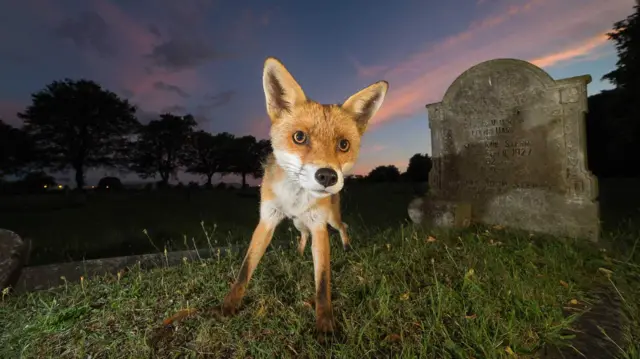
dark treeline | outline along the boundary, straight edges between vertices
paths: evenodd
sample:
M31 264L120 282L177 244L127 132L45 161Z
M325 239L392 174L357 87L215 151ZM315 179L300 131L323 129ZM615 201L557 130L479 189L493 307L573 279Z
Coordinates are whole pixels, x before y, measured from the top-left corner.
M588 163L590 170L597 176L602 178L613 177L640 177L640 18L640 4L635 4L634 12L625 19L615 23L612 30L608 35L609 39L614 43L618 56L616 68L603 76L602 80L608 80L614 85L614 89L604 91L588 98L589 111L587 115L587 141Z
M257 140L252 136L237 137L228 133L213 134L196 129L197 124L193 116L164 113L147 124L141 124L136 116L136 107L93 81L66 79L62 81L55 81L32 95L32 102L24 111L17 114L23 122L22 128L15 128L0 120L0 176L13 175L28 178L44 178L43 171L57 172L71 170L75 173L76 188L85 188L85 171L94 168L113 168L137 173L142 178L160 177L160 183L164 185L181 170L191 173L203 175L210 185L214 174L236 174L241 176L244 185L248 175L260 177L261 159L270 151L269 140Z
M261 177L261 163L271 150L270 142L250 136L239 137L226 132L214 134L198 129L194 117L189 114L182 116L164 112L147 124L141 124L136 115L137 109L127 100L89 80L66 80L53 82L32 95L32 102L24 111L17 114L24 124L18 129L0 120L0 179L8 174L23 178L17 182L17 189L32 191L57 186L54 179L45 173L71 170L75 175L76 188L85 189L85 173L91 168L110 168L137 173L142 179L159 178L160 186L167 186L170 179L180 171L200 175L206 179L205 185L211 186L215 175L238 174L245 188L247 176ZM396 166L381 166L374 169L365 179L374 182L399 180L403 178L424 182L431 165L429 156L417 154L412 159L408 171L401 175Z

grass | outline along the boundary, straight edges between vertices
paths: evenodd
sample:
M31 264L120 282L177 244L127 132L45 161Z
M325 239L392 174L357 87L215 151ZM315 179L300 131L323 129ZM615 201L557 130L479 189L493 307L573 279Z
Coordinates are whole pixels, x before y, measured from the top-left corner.
M629 322L622 328L625 340L617 343L621 358L638 358L640 351L639 303L635 299L640 293L640 255L616 249L602 251L590 244L530 235L519 231L480 227L464 230L423 231L402 226L384 231L353 230L354 251L346 254L341 250L338 236L332 237L332 292L335 315L341 328L327 343L319 344L314 334L313 287L313 267L309 248L301 258L294 252L294 233L289 236L290 245L271 248L258 266L240 314L231 318L218 317L212 309L219 305L240 264L240 255L221 256L206 261L186 262L179 266L146 271L134 268L122 276L106 276L67 285L50 291L3 298L0 304L0 358L84 358L203 357L218 358L297 357L419 357L466 358L535 357L541 348L550 345L568 345L574 320L596 303L589 289L605 285L627 299L623 303ZM201 313L177 323L174 330L161 329L162 320L188 307L200 309ZM571 307L574 314L564 317L563 308Z
M226 243L246 243L258 219L258 198L256 189L245 191L230 190L189 191L176 189L165 191L134 191L102 193L89 192L85 199L59 193L43 195L0 197L0 228L8 229L32 240L33 248L29 265L37 265L97 258L158 252L165 247L171 250L185 249L185 242L201 247L207 247L207 239L203 234L202 223L208 232L215 227L218 234L216 240ZM342 204L345 221L351 225L365 225L371 230L383 230L397 225L407 217L407 206L414 193L412 186L404 183L386 184L348 185L343 194ZM612 231L617 230L621 219L631 216L640 219L637 203L640 203L640 187L637 180L624 180L616 179L600 181L602 212L605 228ZM278 233L286 235L286 226L282 226Z
M201 248L207 245L201 222L209 232L215 226L221 242L242 243L247 241L258 219L258 199L257 190L240 191L234 190L203 190L191 192L176 189L156 192L136 191L102 193L90 192L84 201L73 195L66 196L60 193L29 196L12 196L0 198L0 228L9 229L32 240L33 249L29 265L36 265L124 255L152 253L165 247L175 250L184 249L184 237ZM411 186L406 184L388 185L373 185L355 186L345 192L343 202L346 220L349 224L368 223L378 228L384 228L395 224L406 215L406 207L413 194ZM385 193L384 204L386 212L377 210L381 204L380 196L374 196L381 186ZM287 228L281 228L279 233L285 233Z
M355 251L344 254L337 234L332 236L332 297L339 330L326 344L318 343L314 330L313 291L313 266L309 248L302 258L295 253L296 232L282 224L272 245L256 270L239 316L223 318L215 313L239 268L244 253L216 256L211 259L144 271L134 267L120 276L104 275L46 291L0 298L0 358L165 358L188 357L221 358L296 357L418 357L463 358L537 357L544 346L570 346L577 320L599 303L592 290L604 287L621 299L626 321L622 328L622 338L615 339L616 355L621 358L640 358L640 272L640 233L637 203L627 190L603 196L602 201L618 211L604 211L605 229L602 241L596 245L499 228L477 227L461 230L421 230L401 223L411 194L409 189L365 186L345 192L344 209ZM257 217L256 200L230 191L200 192L188 199L180 192L158 193L156 197L96 196L79 205L79 209L34 198L54 219L36 215L32 222L44 227L28 226L27 212L10 211L6 201L0 222L25 216L22 223L40 248L80 246L79 252L113 247L117 235L107 236L103 232L139 235L147 227L153 242L164 227L170 238L194 237L198 247L238 241L248 244L248 236ZM197 308L199 312L168 329L162 327L163 320L184 309ZM67 241L76 230L96 242ZM205 232L216 226L216 233L204 233L199 221L206 222ZM376 193L385 190L384 203ZM223 208L218 203L235 203Z

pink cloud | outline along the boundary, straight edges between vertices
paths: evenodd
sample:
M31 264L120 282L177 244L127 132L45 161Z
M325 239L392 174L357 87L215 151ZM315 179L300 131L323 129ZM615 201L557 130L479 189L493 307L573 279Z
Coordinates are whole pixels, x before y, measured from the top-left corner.
M594 54L594 51L609 41L607 35L604 33L588 39L585 41L573 47L567 48L562 51L550 54L531 60L532 63L540 67L548 67L565 61L577 59L585 56Z
M369 65L369 66L361 64L355 57L351 56L349 58L353 64L356 70L359 77L368 78L377 76L381 74L386 71L390 67L381 65Z
M362 148L361 153L365 153L370 154L376 153L384 150L388 148L387 146L381 145L373 145L371 146L370 146Z
M270 134L271 122L270 118L266 115L258 115L255 120L247 121L244 132L248 135L252 135L258 139L269 138Z
M496 35L491 33L491 30L518 15L525 15L533 9L534 10L550 0L527 0L529 1L519 6L515 5L510 6L502 12L472 22L469 26L467 30L447 37L436 43L431 45L424 50L408 56L407 60L393 66L385 76L392 78L406 76L415 76L425 72L431 65L446 63L449 59L444 58L451 52L458 54L463 52L470 47L469 45L482 40L484 35L490 39Z
M163 39L154 34L145 20L125 11L117 2L106 0L90 0L88 4L90 9L101 16L109 27L110 36L117 44L118 51L112 56L103 57L94 52L87 51L79 52L81 57L94 72L87 77L94 79L106 88L117 93L132 92L132 96L126 96L143 110L149 112L156 112L185 100L175 92L157 90L155 83L162 82L178 87L187 93L193 94L215 92L215 88L194 69L171 72L157 69L150 70L151 60L146 57ZM51 0L25 0L19 7L26 15L35 17L40 22L51 28L56 28L64 20L77 15L65 11L65 6L58 4ZM157 5L167 9L172 15L181 16L180 20L191 24L204 23L203 10L212 5L210 0L187 1L174 9L174 2L162 1Z
M88 62L95 70L97 76L107 81L106 86L113 91L127 90L133 93L131 100L145 110L150 111L158 111L179 101L179 97L175 92L160 91L154 86L158 81L177 86L187 93L196 93L205 86L195 69L189 69L175 72L171 72L154 69L150 71L150 60L146 57L161 40L151 31L144 21L140 21L124 11L119 6L108 0L93 0L92 5L95 11L100 14L110 26L113 33L113 38L118 39L119 50L116 56L105 58L90 54L85 55Z
M477 63L492 59L510 57L533 61L544 67L549 67L560 63L580 59L597 51L607 42L602 34L611 29L613 23L627 16L632 8L632 1L615 1L604 9L600 0L565 0L558 2L547 0L531 0L524 4L511 6L499 13L471 24L468 30L444 39L421 52L410 55L407 60L389 67L383 78L390 82L390 90L380 111L372 121L373 126L399 118L411 116L423 111L426 104L439 101L452 81L464 71Z

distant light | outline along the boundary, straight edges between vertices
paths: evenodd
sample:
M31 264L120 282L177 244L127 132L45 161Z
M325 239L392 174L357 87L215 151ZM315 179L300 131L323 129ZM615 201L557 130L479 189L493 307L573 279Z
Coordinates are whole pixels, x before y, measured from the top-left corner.
M47 185L42 186L46 189L47 187L48 189L48 185Z
M64 187L62 185L58 185L58 188L61 189Z
M91 186L92 189L96 187L95 186Z
M109 186L107 184L106 189L109 189Z

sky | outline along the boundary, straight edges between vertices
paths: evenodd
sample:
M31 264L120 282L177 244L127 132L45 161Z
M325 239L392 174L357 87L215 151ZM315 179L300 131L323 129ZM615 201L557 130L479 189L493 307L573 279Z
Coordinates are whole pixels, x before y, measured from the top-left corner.
M166 111L178 114L192 113L200 128L213 133L225 131L267 139L270 124L266 111L262 86L262 66L266 57L275 56L281 60L300 84L309 98L322 103L339 103L362 88L379 80L387 80L390 86L385 100L363 140L360 158L352 173L365 174L378 165L394 164L403 172L414 153L431 153L429 125L425 104L439 102L453 80L472 65L495 58L515 58L529 61L543 68L555 79L588 74L594 79L588 87L589 96L612 86L600 77L614 68L617 60L614 46L605 36L615 23L631 14L634 0L532 0L366 1L362 0L313 2L309 1L136 0L23 0L6 2L0 15L0 118L16 126L21 124L15 115L30 103L30 95L54 80L83 78L93 80L137 105L139 118L144 123ZM117 172L100 169L87 173L88 184ZM187 182L196 178L181 173L180 181ZM127 180L135 180L137 176L117 174Z

